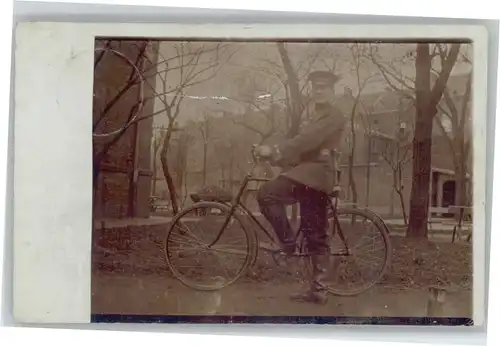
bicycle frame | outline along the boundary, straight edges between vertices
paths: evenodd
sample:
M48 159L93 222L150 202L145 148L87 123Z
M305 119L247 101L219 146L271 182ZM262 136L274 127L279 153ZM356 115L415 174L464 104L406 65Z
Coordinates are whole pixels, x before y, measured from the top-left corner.
M241 203L241 198L246 189L249 182L267 182L271 179L254 177L251 173L245 176L245 177L237 193L231 201L230 204L230 210L217 235L213 242L207 247L210 248L216 244L219 240L230 221L231 218L237 209L241 209L243 213L250 217L273 243L276 243L276 239L262 224L245 205ZM344 246L344 250L336 253L330 253L334 256L346 256L350 255L349 249L344 235L340 226L340 223L337 217L338 198L335 198L335 203L329 198L329 207L333 210L334 225ZM298 238L302 232L299 228L299 231L295 233L294 242L296 243Z
M275 242L274 237L270 233L252 213L246 206L241 203L241 198L246 190L249 182L267 182L271 180L267 178L261 178L255 177L251 174L245 175L245 177L237 193L233 198L230 204L230 210L217 235L214 241L208 246L209 248L216 244L219 240L228 224L231 218L238 208L240 209L255 222L266 235L269 239ZM256 167L255 163L251 171Z
M235 211L239 208L256 223L268 238L274 243L276 243L275 237L271 234L268 231L246 206L241 203L241 198L247 187L248 183L253 181L258 182L267 182L271 179L254 177L253 173L259 161L258 157L251 151L253 165L249 174L246 175L237 193L231 201L230 204L230 210L215 239L208 247L209 249L218 242ZM340 223L337 216L338 197L335 197L335 203L329 197L329 206L332 210L333 214L335 230L339 233L339 236L344 245L345 250L337 253L333 253L330 255L339 256L345 256L350 255L349 249L344 235L340 226ZM298 238L302 232L300 229L295 234L294 242L296 243Z

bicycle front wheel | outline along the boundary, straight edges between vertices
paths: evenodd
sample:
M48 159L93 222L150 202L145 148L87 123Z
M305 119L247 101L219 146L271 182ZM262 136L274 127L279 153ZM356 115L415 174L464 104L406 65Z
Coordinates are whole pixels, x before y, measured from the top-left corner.
M230 206L217 202L198 202L178 214L174 219L167 232L164 246L166 261L171 271L176 278L185 285L196 290L209 291L219 290L233 283L244 274L256 255L257 250L255 234L245 228L238 213L233 213L229 218ZM221 234L216 243L210 246L217 238ZM227 225L222 229L227 220Z
M330 227L333 235L331 252L333 258L331 272L331 280L329 284L329 290L333 295L352 296L358 295L370 289L377 284L390 266L392 251L389 235L385 223L371 212L355 208L339 208L336 213L330 220ZM345 251L349 253L344 255Z
M387 228L381 219L371 212L355 208L339 208L336 212L330 216L328 230L330 241L330 265L327 276L327 288L330 294L341 296L356 296L368 290L378 283L390 265L392 253L390 240ZM308 260L307 267L308 274L312 275L312 264ZM307 238L303 246L307 248Z

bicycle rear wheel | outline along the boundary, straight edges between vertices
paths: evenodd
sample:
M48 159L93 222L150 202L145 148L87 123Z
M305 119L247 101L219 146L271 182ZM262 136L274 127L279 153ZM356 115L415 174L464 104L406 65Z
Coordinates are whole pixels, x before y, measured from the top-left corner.
M242 276L253 261L257 253L257 243L255 234L244 227L240 217L237 213L233 213L219 240L212 247L208 246L215 241L230 212L230 206L217 202L198 202L181 212L175 217L166 234L164 248L166 261L171 271L176 278L185 285L196 290L209 291L219 290L233 283Z
M370 212L355 208L339 208L329 219L329 232L331 251L331 259L327 282L328 282L328 290L331 294L341 296L356 296L368 290L380 281L390 264L392 253L389 235L387 231L387 227L380 218ZM312 267L310 261L307 261L307 271L311 276ZM374 270L367 276L363 275L368 267ZM360 279L361 284L355 283Z

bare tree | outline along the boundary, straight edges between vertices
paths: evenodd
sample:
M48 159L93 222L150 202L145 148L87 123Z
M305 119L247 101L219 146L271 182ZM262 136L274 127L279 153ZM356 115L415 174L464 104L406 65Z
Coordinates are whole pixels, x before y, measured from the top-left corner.
M226 44L218 43L208 47L204 44L185 42L173 45L175 50L173 57L166 58L164 54L160 53L159 70L158 76L161 81L161 86L162 92L159 98L162 105L162 112L167 121L167 128L160 152L162 169L170 194L172 209L175 215L179 211L176 187L170 170L168 157L170 141L175 130L178 117L180 113L181 105L185 97L186 90L193 86L207 81L215 77L218 73L237 51L231 49L231 44ZM177 80L172 84L171 79Z
M397 111L397 118L395 131L390 135L386 135L384 139L385 146L381 151L381 156L391 170L392 180L392 186L394 191L398 196L405 226L408 224L408 218L404 195L404 173L405 167L411 160L411 149L412 145L406 123L403 118L403 113L408 110L404 107L400 107ZM391 210L393 207L393 203L391 200Z
M369 55L373 63L377 66L388 85L394 90L414 100L416 113L414 134L412 146L413 157L412 172L413 179L411 188L409 225L407 233L407 237L427 237L428 227L427 221L428 217L432 137L434 118L438 111L438 105L442 98L449 77L458 57L460 49L460 43L448 44L436 44L432 45L428 43L417 43L415 53L411 52L404 57L406 63L410 60L414 60L415 72L415 79L406 76L395 68L393 62L385 62L377 53L377 49L372 45ZM436 80L432 83L431 75L435 58L439 58L440 67Z
M152 156L153 154L152 163L153 178L152 185L152 195L156 197L157 177L157 170L158 172L157 161L158 153L162 143L163 143L163 139L166 133L166 129L163 125L153 130L155 131L153 136L152 143Z
M93 125L93 199L95 204L99 183L99 179L103 163L109 157L109 153L120 141L127 141L130 135L137 133L139 122L144 119L144 109L150 104L151 100L146 98L146 83L152 70L149 63L156 60L155 43L145 41L125 42L109 40L96 42L94 69ZM129 189L130 196L135 196L135 183L131 178ZM134 203L132 198L129 198L129 214L133 213ZM123 167L114 167L116 162L109 167L120 171ZM99 78L104 78L103 83ZM108 68L113 65L113 69Z
M467 196L467 166L469 158L471 146L471 140L470 125L471 121L470 106L471 94L472 74L470 71L466 76L464 89L463 93L452 93L449 87L445 88L442 101L439 106L439 113L435 120L437 124L448 144L454 168L456 182L455 189L455 204L463 206L469 203ZM462 61L470 65L472 64L466 55L462 53Z
M200 133L202 138L203 150L203 165L202 172L203 186L206 186L207 180L207 158L208 154L209 140L211 136L211 125L210 118L207 113L204 113L202 121L198 123L198 129Z
M291 137L295 136L299 132L303 116L309 101L306 78L316 62L320 61L321 55L325 53L326 45L313 44L305 56L298 54L293 55L296 59L292 60L288 51L288 48L284 42L277 42L276 44L278 55L278 60L267 58L256 58L251 70L260 74L274 81L269 83L271 88L278 86L276 90L265 90L273 96L273 100L276 104L283 105L285 109L287 117L287 136ZM283 97L278 97L279 93Z
M278 42L276 43L286 76L285 89L286 87L286 95L289 95L287 105L288 112L290 119L288 134L289 137L293 137L297 135L299 131L303 113L305 108L304 99L303 101L304 96L300 87L298 74L292 63L287 50L283 42Z
M172 44L174 52L167 57L159 49L158 43L152 43L148 41L142 41L137 44L139 48L136 61L131 61L112 41L103 43L103 47L96 50L95 67L96 69L107 53L111 53L125 60L130 70L130 76L109 101L107 96L103 107L101 107L94 121L94 139L105 139L103 147L94 157L94 188L97 184L97 178L100 171L100 163L107 152L124 134L127 130L141 121L152 117L159 116L166 118L166 126L160 147L161 165L167 185L169 189L171 202L174 213L178 213L177 193L170 169L168 160L169 144L173 134L178 130L177 121L181 104L185 96L185 91L190 87L207 81L215 77L226 61L230 59L236 52L230 44L208 44L186 43ZM131 106L127 120L116 130L106 133L98 133L100 124L105 123L111 111L128 92L137 91L136 103ZM144 105L159 99L161 106L151 112L144 113ZM97 93L97 98L102 102L102 94L108 96L106 90ZM161 92L157 92L157 87L153 84L159 79ZM147 87L150 95L145 95L144 91Z
M186 189L187 183L187 175L188 171L187 166L188 154L193 138L191 134L185 131L179 131L177 137L172 139L172 143L170 144L172 153L168 156L171 162L170 166L173 168L174 175L173 175L176 188L179 194L179 204L184 205L188 194ZM185 190L183 194L183 189Z
M238 95L235 99L243 108L240 114L234 114L231 118L233 123L244 128L249 131L255 133L259 138L259 144L262 144L271 137L280 131L279 122L280 108L276 99L278 93L280 89L275 87L275 84L271 81L268 83L265 82L266 77L258 72L246 71L235 79L236 84L239 85Z
M226 138L219 138L214 145L215 150L217 153L217 159L221 175L221 187L228 190L232 190L233 168L234 159L233 148L232 144L235 142L229 137Z
M380 110L377 109L379 105L387 95L384 92L369 104L361 99L360 104L360 110L359 115L360 121L363 127L363 134L367 140L366 141L366 153L365 157L366 169L365 182L366 180L365 199L365 206L369 208L370 202L371 176L371 171L373 160L373 156L374 150L377 150L377 145L374 143L375 139L381 139L380 135L384 136L384 135L375 130L375 119L380 114Z
M101 171L101 165L103 160L110 150L123 136L132 125L138 123L138 115L146 102L143 97L145 77L144 78L143 69L139 68L146 59L153 61L154 57L147 58L148 50L148 41L143 41L130 46L136 46L135 59L133 60L120 51L122 48L120 42L107 40L97 47L95 52L94 73L94 79L98 78L100 65L106 55L113 56L115 62L121 66L125 70L129 70L128 77L117 82L122 85L116 86L112 85L112 90L108 90L110 87L104 83L95 83L94 98L93 97L94 119L93 123L94 151L93 185L95 190L97 188L98 178ZM129 92L131 93L135 92L137 101L131 105L126 120L116 125L117 129L108 133L99 133L103 123L116 108ZM120 122L119 118L116 122Z
M356 77L356 90L348 89L346 96L350 98L349 127L349 147L350 151L348 155L348 186L350 190L353 204L358 205L358 191L354 174L354 166L356 161L358 124L366 122L368 106L363 103L362 98L363 92L373 76L371 71L363 71L367 61L364 52L366 48L361 44L356 43L348 45L349 53L349 58L350 72ZM335 72L338 60L333 59L333 65L326 65L331 72Z
M245 80L240 84L245 84L240 89L236 101L243 105L243 111L239 114L233 114L230 119L234 124L243 128L258 137L258 142L253 144L261 145L273 136L281 132L280 125L280 116L284 114L275 100L278 90L273 88L272 82L265 86L260 85L257 81L266 78L255 73L249 76L250 71L246 71L245 75L239 76L239 80ZM273 171L271 167L268 163L260 163L265 175L269 177L273 177Z

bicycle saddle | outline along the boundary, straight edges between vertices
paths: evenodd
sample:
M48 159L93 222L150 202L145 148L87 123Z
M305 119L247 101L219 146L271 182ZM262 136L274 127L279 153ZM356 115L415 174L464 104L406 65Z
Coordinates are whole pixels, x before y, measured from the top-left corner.
M190 194L190 198L191 198L193 202L206 201L213 201L225 203L232 201L232 194L228 191L216 186L210 186L206 187L195 193Z

